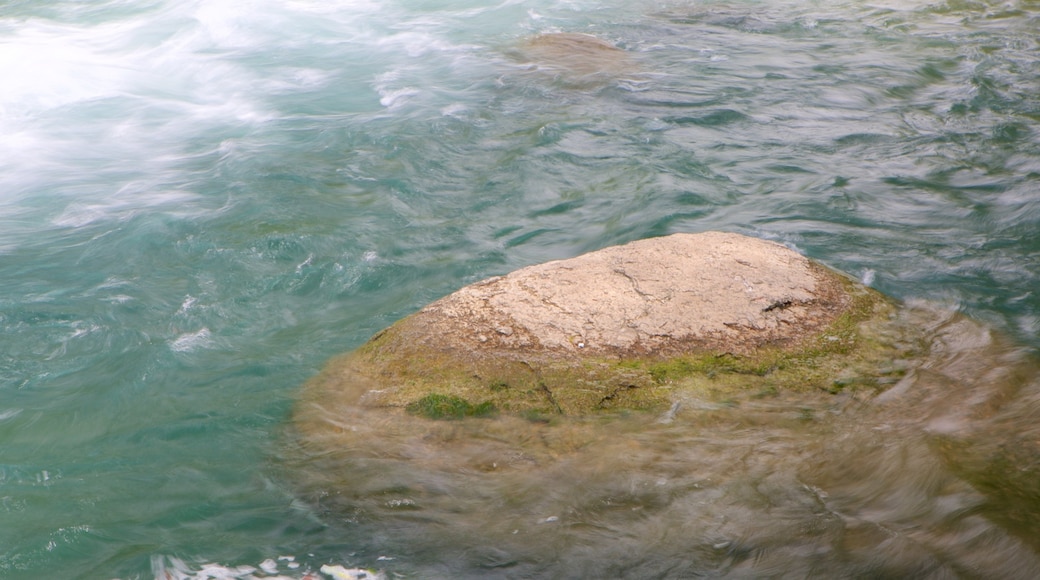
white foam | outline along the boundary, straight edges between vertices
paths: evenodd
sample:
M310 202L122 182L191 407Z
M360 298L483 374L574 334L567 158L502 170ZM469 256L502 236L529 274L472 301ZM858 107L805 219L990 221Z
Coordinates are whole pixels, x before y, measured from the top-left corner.
M448 52L462 47L448 43L429 33L408 31L399 33L379 39L377 45L403 51L409 58L417 58L432 53ZM423 22L411 21L409 26L423 26Z
M441 111L442 116L462 118L468 110L467 106L461 103L453 103L442 108Z
M176 313L177 315L181 315L185 314L194 307L197 302L197 298L190 295L187 295Z
M195 568L178 557L154 555L151 560L152 573L157 580L275 580L314 579L319 578L316 574L306 570L295 573L300 567L294 556L280 556L276 559L269 558L259 563L256 567L249 565L230 566L213 563L203 564ZM325 564L320 567L321 577L336 580L386 580L386 576L383 572L359 568L349 568L336 564ZM293 576L282 574L279 568L283 564L292 571Z
M0 39L0 78L4 79L0 89L0 112L5 117L23 115L33 110L53 108L74 102L115 94L126 76L126 71L100 53L92 41L95 36L75 27L28 21L14 34Z
M369 13L376 12L386 7L384 3L373 0L342 0L338 1L316 0L293 0L286 3L286 5L296 11L317 14L325 16L346 14L352 16L361 13Z
M312 91L324 87L329 81L332 76L329 72L311 68L289 68L280 69L278 77L267 79L266 90L272 94L284 94L302 91Z
M239 48L254 45L258 42L256 25L260 23L258 17L262 16L263 12L258 11L260 2L247 0L211 0L197 4L192 15L200 24L208 39L220 48Z
M126 191L122 191L92 203L74 202L68 205L62 213L52 219L52 224L61 227L79 228L100 221L115 219L123 222L132 217L143 208L147 207L152 209L165 208L170 210L182 211L188 202L198 199L198 195L191 192L179 191L151 191L132 188Z
M132 16L112 22L71 25L30 18L9 27L0 15L0 153L0 206L4 215L16 215L25 199L41 205L41 196L73 199L50 223L62 227L78 227L114 216L120 220L145 207L175 208L196 194L163 184L164 176L176 177L183 158L197 154L198 136L214 133L229 125L259 126L277 116L262 103L261 75L225 55L199 24L190 20L191 5L170 4L163 12ZM310 70L286 69L284 83L306 88L322 83L322 75Z
M211 334L208 328L204 328L192 333L185 333L180 335L169 343L172 351L179 352L189 352L212 345Z
M411 87L403 87L405 88L390 90L380 90L380 104L389 109L394 109L404 104L413 97L419 95L420 91Z

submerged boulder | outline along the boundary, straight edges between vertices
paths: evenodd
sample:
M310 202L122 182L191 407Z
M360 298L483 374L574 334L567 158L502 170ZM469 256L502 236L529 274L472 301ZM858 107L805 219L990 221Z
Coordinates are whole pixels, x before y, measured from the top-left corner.
M781 245L732 233L706 232L642 240L563 260L536 265L470 285L433 303L379 333L356 351L332 361L308 387L315 397L365 408L397 408L434 419L503 413L527 416L580 415L606 410L665 409L688 396L723 396L736 393L823 389L832 392L858 386L879 387L898 375L902 346L878 338L893 307L882 295Z
M531 71L546 74L568 86L576 88L598 85L615 78L634 73L638 68L627 52L602 39L589 34L560 32L540 34L526 39L508 52L513 58L529 67Z

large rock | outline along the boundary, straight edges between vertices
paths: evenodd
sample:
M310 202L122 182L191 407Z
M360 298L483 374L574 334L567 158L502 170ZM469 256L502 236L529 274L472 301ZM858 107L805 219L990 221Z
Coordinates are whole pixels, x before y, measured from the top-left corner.
M643 409L667 406L689 394L820 389L831 390L884 383L886 374L897 373L898 347L876 340L876 321L885 319L892 307L881 295L778 244L735 234L708 232L642 240L569 259L532 266L468 286L433 303L373 337L357 351L333 361L311 385L311 390L359 407L395 407L431 417L503 412L538 415L583 414L605 409Z
M402 575L416 577L644 577L818 575L822 569L834 577L916 576L924 569L955 578L963 569L992 570L992 577L1040 578L1040 382L1036 354L1014 345L984 325L949 310L912 302L900 305L777 244L731 234L708 233L651 239L525 269L464 288L390 327L354 352L331 362L306 388L296 408L286 462L303 498L360 554L393 554ZM492 413L496 417L445 422L433 418Z

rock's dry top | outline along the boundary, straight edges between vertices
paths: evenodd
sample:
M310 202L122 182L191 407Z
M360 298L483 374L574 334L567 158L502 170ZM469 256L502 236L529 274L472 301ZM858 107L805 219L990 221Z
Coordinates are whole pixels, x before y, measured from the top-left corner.
M414 321L432 346L468 351L489 350L516 352L549 351L611 355L679 354L695 349L742 354L766 344L790 344L828 324L846 309L850 300L837 276L782 245L735 234L710 232L648 239L605 249L571 259L537 265L471 285L428 306L415 315Z
M349 405L418 409L421 404L454 414L490 411L581 414L603 408L659 408L689 389L716 392L824 387L857 374L849 369L881 366L862 331L863 321L878 318L887 302L878 294L778 244L737 234L708 232L642 240L572 258L529 267L465 287L389 327L354 352L331 362L309 389L324 401L334 397Z

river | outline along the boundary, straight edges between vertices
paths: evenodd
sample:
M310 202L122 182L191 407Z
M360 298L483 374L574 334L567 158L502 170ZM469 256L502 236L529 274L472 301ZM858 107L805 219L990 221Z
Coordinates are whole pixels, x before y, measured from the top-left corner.
M692 574L733 576L1032 577L1037 571L1036 487L1019 483L1036 473L1036 350L1040 345L1040 9L1034 0L807 1L407 0L96 0L0 1L0 574L5 578L199 578L207 566L228 577L268 574L260 564L296 579L329 563L407 577L687 577ZM498 479L473 494L506 509L497 520L481 502L427 507L405 493L324 506L287 432L300 387L329 360L430 301L488 276L641 238L707 230L732 231L778 241L920 309L935 345L932 365L914 376L921 389L882 401L790 402L683 411L672 423L620 423L613 429L631 436L533 475L521 469L506 500ZM532 50L531 39L546 33L588 33L616 47L588 71L568 53ZM996 460L1013 463L996 483L978 474ZM437 469L448 489L479 484ZM561 481L560 493L539 492L545 481ZM982 400L988 411L959 413Z

